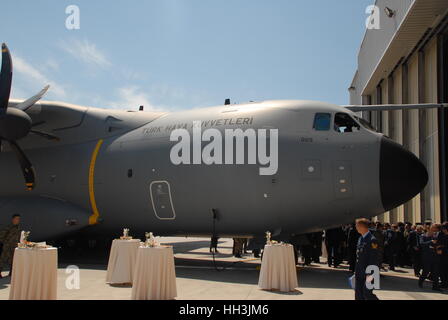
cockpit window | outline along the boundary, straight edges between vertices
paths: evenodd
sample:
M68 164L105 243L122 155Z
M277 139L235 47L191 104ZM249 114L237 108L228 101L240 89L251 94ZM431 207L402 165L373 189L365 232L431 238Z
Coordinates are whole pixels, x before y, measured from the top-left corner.
M356 117L354 118L364 127L372 131L375 131L376 133L376 130L369 122L362 118Z
M355 132L360 130L360 125L352 118L347 114L345 113L337 113L335 116L335 121L334 128L336 132L342 133Z
M313 128L317 131L326 131L330 130L331 120L331 114L329 113L317 113L315 116L314 124Z

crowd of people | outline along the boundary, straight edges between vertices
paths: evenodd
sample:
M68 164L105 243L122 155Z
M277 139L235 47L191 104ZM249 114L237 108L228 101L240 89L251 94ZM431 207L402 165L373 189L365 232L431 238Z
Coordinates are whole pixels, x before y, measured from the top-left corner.
M437 224L429 222L416 224L408 223L391 223L371 222L369 229L378 242L379 266L380 270L384 272L390 270L394 271L397 267L412 268L415 275L419 279L418 284L421 288L427 279L431 280L433 290L441 291L443 289L448 289L448 222ZM320 263L320 257L322 253L322 243L324 242L327 253L327 266L336 268L346 260L351 272L355 272L357 252L357 247L360 235L357 231L354 224L319 232L298 236L294 241L298 253L297 258L302 257L303 264Z

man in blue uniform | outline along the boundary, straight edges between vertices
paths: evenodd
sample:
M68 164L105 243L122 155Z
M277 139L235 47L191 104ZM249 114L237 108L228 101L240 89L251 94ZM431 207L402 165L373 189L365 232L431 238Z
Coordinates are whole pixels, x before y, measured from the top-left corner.
M369 230L370 220L362 218L364 219L356 219L356 229L361 235L358 241L357 250L357 259L355 269L355 300L378 300L377 296L373 294L373 290L366 287L366 268L369 266L378 266L378 243L376 239Z
M420 288L423 288L423 284L426 279L429 278L431 279L433 284L432 289L435 291L442 291L439 286L440 270L440 257L439 253L442 253L438 250L439 242L439 237L440 225L434 224L430 227L429 231L422 235L420 243L422 250L423 271L420 277L418 284Z

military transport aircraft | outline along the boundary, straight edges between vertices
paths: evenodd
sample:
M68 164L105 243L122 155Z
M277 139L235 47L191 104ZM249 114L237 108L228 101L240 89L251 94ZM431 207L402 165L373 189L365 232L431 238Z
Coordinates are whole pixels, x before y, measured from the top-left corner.
M343 107L326 103L307 101L270 101L234 104L171 113L101 109L56 102L39 101L48 89L25 101L9 100L12 77L12 62L8 47L3 43L0 82L0 135L2 147L0 157L0 223L7 224L13 213L21 213L25 227L32 231L33 239L47 239L85 228L118 234L125 226L136 232L152 231L159 235L208 235L215 233L221 236L262 236L268 230L276 234L299 234L351 222L358 217L373 217L409 201L426 186L428 178L426 169L415 155L376 131L355 113L361 110L392 110L406 108L436 108L444 105L386 106L353 106Z

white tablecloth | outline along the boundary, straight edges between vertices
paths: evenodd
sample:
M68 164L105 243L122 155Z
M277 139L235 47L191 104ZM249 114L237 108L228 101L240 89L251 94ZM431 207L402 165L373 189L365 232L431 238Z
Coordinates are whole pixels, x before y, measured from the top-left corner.
M107 270L106 283L115 284L119 284L132 283L133 279L133 275L135 263L137 255L137 250L141 243L139 239L125 240L115 239L112 244Z
M57 263L58 259L57 248L36 249L16 248L14 253L12 275L9 299L12 300L56 300L57 296Z
M132 300L173 300L177 295L176 280L173 251L172 247L163 246L151 248L141 246L138 250L136 263L134 271L134 280L132 290Z
M282 292L290 292L295 290L298 286L297 274L293 248L293 245L266 245L264 249L262 263L259 280L259 288L266 290L278 290Z

